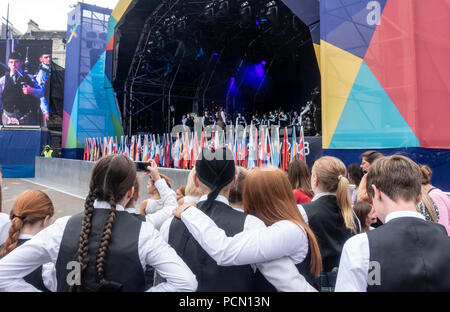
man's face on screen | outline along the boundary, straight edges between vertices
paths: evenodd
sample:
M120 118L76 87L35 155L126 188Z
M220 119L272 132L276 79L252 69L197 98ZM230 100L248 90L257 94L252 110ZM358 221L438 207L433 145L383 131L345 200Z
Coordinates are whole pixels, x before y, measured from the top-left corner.
M20 70L22 65L22 64L21 60L17 59L9 59L8 62L8 67L10 70L10 72L15 72Z
M44 64L49 66L51 63L51 54L43 54L40 59L40 62Z

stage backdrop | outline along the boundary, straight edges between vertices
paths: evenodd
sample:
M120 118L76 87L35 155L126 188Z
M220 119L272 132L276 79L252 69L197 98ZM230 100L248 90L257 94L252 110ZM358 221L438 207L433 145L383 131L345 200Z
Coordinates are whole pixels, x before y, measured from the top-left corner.
M395 151L403 151L418 161L430 165L434 170L434 181L440 187L450 190L450 167L445 164L450 146L449 126L450 108L450 45L448 41L450 1L436 0L423 1L409 0L350 0L341 1L329 0L321 0L320 5L321 31L320 54L321 58L323 121L323 146L328 154L333 154L347 159L346 153L354 155L368 149L376 149L389 154ZM353 157L354 162L361 161L357 157Z
M68 16L67 47L63 121L62 152L63 157L82 159L85 138L123 135L119 112L112 86L105 74L106 70L105 65L108 37L108 26L111 10L78 2L77 6Z

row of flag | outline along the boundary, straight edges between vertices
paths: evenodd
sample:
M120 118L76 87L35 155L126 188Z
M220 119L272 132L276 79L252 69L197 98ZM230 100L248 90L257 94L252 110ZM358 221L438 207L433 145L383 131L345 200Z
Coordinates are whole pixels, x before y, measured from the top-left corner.
M146 162L153 159L159 166L169 168L192 169L201 149L205 147L216 149L225 145L234 153L235 164L247 168L252 168L273 165L287 171L289 162L295 159L305 160L303 127L300 128L300 132L297 139L294 126L290 141L285 127L283 141L280 143L279 127L275 127L275 132L271 139L268 129L263 127L259 130L255 127L245 128L242 134L238 133L238 128L229 127L226 134L224 130L212 132L209 141L206 131L201 132L200 136L196 133L177 133L175 138L170 134L163 134L161 138L159 134L134 135L130 138L126 136L117 137L91 138L85 140L83 160L88 161L96 161L103 156L113 154L123 154L134 161L142 161Z

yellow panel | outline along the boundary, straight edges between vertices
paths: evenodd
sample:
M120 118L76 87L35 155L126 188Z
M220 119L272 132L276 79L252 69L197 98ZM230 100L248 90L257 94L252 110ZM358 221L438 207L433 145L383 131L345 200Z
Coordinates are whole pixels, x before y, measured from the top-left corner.
M323 148L328 148L341 115L363 60L360 58L333 45L325 41L321 40L320 49L322 86L321 90L322 94L322 130Z
M119 2L114 9L111 15L115 18L117 22L120 20L127 9L132 2L132 0L120 0Z
M318 44L313 44L314 49L315 53L319 68L319 70L321 69L320 64L321 64L320 60L321 62L320 55L320 45Z

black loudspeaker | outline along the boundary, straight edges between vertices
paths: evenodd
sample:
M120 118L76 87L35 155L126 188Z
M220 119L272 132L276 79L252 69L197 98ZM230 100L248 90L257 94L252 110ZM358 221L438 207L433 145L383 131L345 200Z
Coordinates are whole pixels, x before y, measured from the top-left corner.
M161 134L166 133L163 116L162 112L156 111L152 111L152 123L151 127L152 129L152 133L159 134Z

